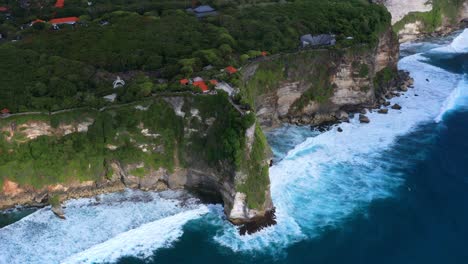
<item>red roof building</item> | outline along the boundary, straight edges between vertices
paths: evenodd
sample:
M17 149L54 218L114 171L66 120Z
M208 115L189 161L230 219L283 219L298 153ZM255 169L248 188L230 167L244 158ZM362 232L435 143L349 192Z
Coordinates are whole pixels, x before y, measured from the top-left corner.
M266 56L269 54L265 51L262 51L261 54L264 58Z
M229 66L224 69L230 74L233 74L237 72L238 70L232 66Z
M216 86L218 83L218 81L214 79L210 80L210 82L211 84Z
M199 82L194 82L193 85L201 89L204 93L209 91L209 89L205 82L203 81L197 81Z
M4 6L0 6L0 12L7 12L9 9L8 8Z
M188 85L189 84L189 80L187 79L181 79L180 82L181 85Z
M45 21L40 19L37 19L33 21L32 20L31 25L33 25L37 23L45 23Z
M59 18L50 20L49 23L54 25L67 24L74 24L79 21L79 18L77 17L67 17L63 18Z
M10 110L8 108L4 108L3 111L2 109L0 113L3 114L10 114Z
M55 4L55 7L58 8L63 8L64 6L64 0L57 0Z

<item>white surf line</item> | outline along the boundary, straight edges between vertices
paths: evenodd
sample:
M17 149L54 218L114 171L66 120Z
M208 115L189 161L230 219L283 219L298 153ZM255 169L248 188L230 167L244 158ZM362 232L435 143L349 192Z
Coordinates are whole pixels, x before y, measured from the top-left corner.
M398 137L410 133L422 123L431 122L444 110L443 104L453 91L457 84L459 76L423 62L425 58L419 54L402 58L399 63L400 69L409 70L415 80L415 87L401 96L391 99L391 103L403 106L402 110L390 110L388 114L368 113L371 124L360 124L357 117L349 123L339 124L343 129L342 133L337 132L336 128L308 139L291 150L281 162L271 168L270 173L272 198L277 210L277 225L248 236L240 237L234 228L225 227L223 233L216 235L215 240L222 245L230 248L235 251L262 251L271 250L280 255L284 248L298 241L316 236L325 228L339 225L341 221L360 208L364 208L373 200L391 196L393 192L403 181L402 175L388 170L397 161L382 159L381 154L393 145ZM428 75L432 81L427 82Z
M150 257L156 249L168 247L183 234L182 228L188 221L196 219L209 212L208 208L203 205L196 209L180 213L149 223L145 224L137 228L118 235L100 244L94 246L84 251L69 257L60 263L66 264L101 263L114 262L125 256L132 256L142 258Z
M106 241L118 235L148 223L169 217L182 212L199 208L199 200L187 196L184 192L170 191L159 193L128 190L122 193L118 193L101 195L95 198L87 198L68 201L65 205L66 220L61 220L54 216L50 209L46 208L41 209L15 223L0 229L0 263L14 264L35 263L58 263L62 260Z

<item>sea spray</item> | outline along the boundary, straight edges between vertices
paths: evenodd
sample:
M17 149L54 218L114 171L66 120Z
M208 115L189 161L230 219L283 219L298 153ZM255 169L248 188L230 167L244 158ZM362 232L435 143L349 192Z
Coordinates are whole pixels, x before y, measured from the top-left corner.
M168 226L168 232L167 237L162 237L157 241L151 241L144 249L154 248L166 241L173 241L179 233L177 229L182 227L185 222L180 219L184 216L189 220L203 212L205 205L200 205L198 200L191 197L183 192L175 192L171 191L160 193L127 190L122 193L107 194L92 198L72 200L65 204L66 220L57 219L48 208L43 208L15 223L0 229L0 263L16 264L33 263L57 263L70 256L102 243L119 235L149 223L172 217L179 221ZM130 254L129 248L121 248L122 253ZM195 213L185 215L181 213L190 211ZM131 253L139 254L138 249ZM114 255L105 257L114 257Z
M194 225L203 221L217 230L212 238L217 244L235 251L272 254L280 257L286 248L302 240L309 240L321 235L322 230L342 227L343 221L355 214L366 214L369 204L377 199L391 197L405 179L401 169L417 157L405 157L391 151L396 147L409 143L398 138L429 124L433 124L434 120L451 109L445 101L451 97L457 86L464 85L459 74L451 73L430 64L427 58L418 53L402 58L399 68L410 71L415 80L415 87L402 96L390 100L403 106L402 110L389 110L388 116L375 113L368 114L371 124L360 124L356 118L341 125L343 132L339 134L335 128L319 135L313 134L303 141L304 130L298 133L297 147L286 153L284 148L276 152L280 162L271 169L271 185L272 196L277 209L277 225L248 236L239 236L237 228L226 222L221 206L202 206L195 200L178 196L166 197L152 193L123 197L118 194L101 197L100 201L93 199L80 199L67 204L66 212L69 219L61 222L46 209L42 209L18 222L0 230L0 263L56 263L65 260L70 263L113 261L121 257L130 255L145 258L154 250L170 246L179 239L183 239L183 226L192 220ZM148 237L143 241L132 241L133 237L139 234L145 235L149 232L158 232L158 238ZM454 94L455 103L460 99L460 94ZM132 242L126 245L121 242L128 238Z
M247 237L241 237L231 228L226 227L224 233L216 236L215 240L235 251L273 251L280 254L285 247L304 239L310 239L319 235L324 230L337 227L348 217L354 213L365 213L367 207L372 201L390 197L396 189L405 180L400 168L408 165L405 158L396 156L389 159L389 152L398 142L398 137L408 134L424 124L430 122L447 111L448 107L443 107L445 101L450 97L460 81L459 75L428 64L428 59L417 53L401 59L399 68L410 72L415 81L415 87L400 97L392 98L391 103L403 106L402 110L390 110L388 115L382 115L375 112L368 114L371 124L361 124L357 118L352 119L350 123L341 123L342 133L338 133L336 128L306 140L287 153L281 161L271 169L271 188L273 201L277 209L277 225ZM457 37L454 41L457 50L463 49L460 43L468 46L467 42L459 42ZM458 38L464 38L467 30ZM427 51L427 47L415 43ZM432 47L439 48L440 44Z

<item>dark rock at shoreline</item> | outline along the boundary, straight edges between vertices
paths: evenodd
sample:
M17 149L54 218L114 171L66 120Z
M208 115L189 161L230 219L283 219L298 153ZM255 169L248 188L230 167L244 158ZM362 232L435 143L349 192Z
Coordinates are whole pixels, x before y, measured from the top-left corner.
M338 127L337 131L341 133L342 131L343 133L343 129L340 127Z
M391 103L387 101L382 105L386 106L390 106Z
M359 116L359 121L362 123L370 123L370 119L365 115L361 114Z
M264 217L254 220L251 222L245 224L240 227L239 232L241 236L248 234L252 234L261 230L264 228L275 225L277 223L276 220L275 209L266 212Z
M377 111L379 112L377 113L382 114L388 114L388 109L386 108L384 108Z
M400 110L403 108L398 104L394 104L392 107L392 109L396 110Z
M331 122L325 122L319 125L311 126L311 130L313 131L317 131L321 133L331 130L332 126L336 124L338 122L333 122L329 121Z
M65 217L65 213L61 205L56 205L58 206L53 206L51 209L52 212L59 218L64 220L66 219Z

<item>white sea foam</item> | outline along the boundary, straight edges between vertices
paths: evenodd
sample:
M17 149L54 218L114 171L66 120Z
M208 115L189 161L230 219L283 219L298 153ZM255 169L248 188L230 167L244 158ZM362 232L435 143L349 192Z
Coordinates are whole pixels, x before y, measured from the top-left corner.
M369 113L371 124L360 124L357 116L349 123L340 124L344 132L340 133L335 129L310 138L290 151L282 161L270 170L272 198L277 210L278 224L253 235L241 237L234 230L227 228L215 238L219 243L236 251L243 250L276 250L281 252L281 249L299 240L316 236L327 228L336 226L352 214L358 212L365 213L365 210L360 210L376 199L389 197L392 193L403 181L403 177L397 169L404 164L404 160L397 161L386 158L384 153L396 143L399 136L407 134L423 123L431 122L451 107L443 107L445 100L449 98L461 77L423 62L427 59L418 54L402 58L399 64L400 69L409 70L415 81L415 88L408 91L405 95L391 99L391 103L403 106L402 110L390 110L388 115ZM459 49L464 48L455 40L453 46Z
M464 53L468 52L468 29L465 29L462 33L455 38L449 45L439 48L432 50L437 52L452 53Z
M151 223L156 221L169 232L166 236L161 236L157 240L146 240L148 245L142 248L142 253L174 240L177 236L184 223L183 218L192 219L196 213L200 213L203 209L195 199L186 197L183 192L147 193L136 191L125 191L127 192L99 196L98 198L73 200L67 203L65 208L66 220L60 220L47 208L41 209L17 222L0 230L0 263L4 264L25 263L57 263L72 255L86 250L100 244L105 246L111 251L138 255L137 243L129 244L125 247L118 244L112 244L113 238L130 230L137 229L134 233L139 234L138 227L148 223L147 228L152 228ZM175 220L167 226L167 218ZM107 259L119 256L117 255L108 255ZM85 255L78 255L76 259L83 260L85 258L77 258ZM116 246L115 250L111 249L111 245ZM68 263L74 263L71 258ZM100 259L93 259L98 263ZM182 214L187 211L192 213ZM110 238L111 242L106 243ZM158 230L155 228L150 231ZM132 247L135 251L131 251Z
M271 188L273 201L277 208L277 225L263 230L252 235L240 236L237 229L224 220L222 207L216 206L211 210L192 199L184 201L182 193L172 192L164 194L133 192L129 191L123 194L105 195L98 199L82 199L69 202L65 210L67 221L58 220L48 209L42 209L7 227L0 229L0 263L78 263L113 261L125 255L147 257L156 249L169 246L182 235L182 228L188 221L200 218L220 228L214 238L218 243L235 251L272 251L276 254L292 243L319 235L324 228L337 226L354 212L366 213L363 209L373 200L391 196L392 191L404 181L397 168L405 161L388 160L383 153L396 143L399 136L409 133L420 124L440 119L444 113L453 108L459 94L455 87L461 84L459 76L424 63L424 57L418 54L400 60L400 68L410 71L415 80L415 87L402 96L391 100L403 106L403 110L390 110L388 116L375 113L368 114L371 124L360 124L356 117L351 122L339 125L345 130L340 134L334 129L306 140L287 154L283 160L271 169ZM452 43L452 50L464 50L463 43L468 47L468 42L457 40ZM466 90L460 89L463 94Z
M156 249L168 247L183 234L182 227L189 221L198 218L209 211L206 206L201 205L196 209L183 212L145 224L137 228L120 234L100 244L98 244L86 250L76 254L61 262L65 264L86 263L105 263L114 262L124 256L136 256L142 258L147 258L151 256Z

